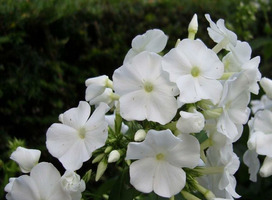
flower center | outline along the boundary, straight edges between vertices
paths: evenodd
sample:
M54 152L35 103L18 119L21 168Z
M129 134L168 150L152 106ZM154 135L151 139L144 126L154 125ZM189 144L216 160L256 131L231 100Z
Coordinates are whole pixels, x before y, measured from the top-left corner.
M145 91L149 93L153 91L153 84L147 81L147 82L144 83L144 87Z
M86 131L84 127L83 127L78 130L78 134L81 139L84 139L86 134Z
M165 154L160 153L156 155L156 159L159 160L163 160L165 156L163 155Z
M195 77L199 76L200 72L199 68L195 66L195 68L194 66L191 70L191 74L194 78Z

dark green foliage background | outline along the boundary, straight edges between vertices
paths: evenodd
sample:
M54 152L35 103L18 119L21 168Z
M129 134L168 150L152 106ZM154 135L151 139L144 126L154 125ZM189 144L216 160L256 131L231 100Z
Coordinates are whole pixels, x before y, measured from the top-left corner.
M0 0L0 142L0 157L3 162L0 166L1 177L5 175L2 170L3 164L8 162L10 153L8 142L15 137L26 140L26 146L30 148L38 148L43 150L43 160L51 160L45 147L45 134L47 129L52 123L57 121L58 115L68 109L76 106L80 100L84 100L85 92L85 80L90 77L105 74L110 77L115 69L122 65L123 59L130 47L131 41L136 35L144 33L147 29L156 28L162 29L170 38L166 48L166 52L173 47L178 38L186 38L188 23L195 12L199 16L199 30L197 34L210 48L215 44L209 39L206 29L208 24L204 17L204 13L209 13L214 21L220 18L225 19L227 27L236 32L240 40L247 40L253 48L253 56L260 55L262 59L260 69L264 76L271 77L272 53L271 3L263 4L261 0L254 2L259 2L260 8L256 8L253 1L219 0L133 0L129 1L105 0ZM241 163L241 168L237 174L238 184L238 193L243 195L242 199L272 199L272 189L271 178L260 180L256 183L248 182L247 168ZM246 135L242 138L243 146L240 142L235 147L238 155L241 156L245 150ZM0 186L6 184L5 179L0 178Z

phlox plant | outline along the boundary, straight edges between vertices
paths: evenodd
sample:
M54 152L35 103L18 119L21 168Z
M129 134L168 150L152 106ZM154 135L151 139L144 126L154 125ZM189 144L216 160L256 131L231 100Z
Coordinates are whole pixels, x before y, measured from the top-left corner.
M7 200L69 200L92 199L92 189L87 187L90 181L100 181L112 164L116 167L120 177L128 172L129 178L128 190L130 194L116 197L111 190L104 191L99 199L146 199L150 193L158 198L196 200L203 199L212 200L235 199L241 197L236 191L236 181L235 174L239 167L240 160L233 150L233 145L243 134L244 125L249 125L250 134L243 160L248 167L251 181L256 181L258 171L263 178L272 175L272 151L270 147L272 140L272 80L261 76L259 69L260 57L251 57L251 47L247 42L238 40L236 34L225 27L223 18L214 23L208 13L206 18L209 23L208 34L216 45L210 49L202 40L196 37L198 26L197 15L194 15L188 27L188 38L178 39L175 46L168 52L162 53L167 43L168 37L162 30L152 29L141 35L137 35L132 41L131 47L124 59L123 65L115 70L111 79L104 75L87 79L85 101L80 101L77 107L72 108L59 115L59 121L49 127L46 134L46 146L50 154L59 160L65 170L63 176L53 164L46 162L39 162L41 151L19 147L9 157L16 162L24 175L11 178L5 188ZM85 168L89 159L97 167L95 172L88 171L84 174L77 174L84 164ZM260 100L251 101L251 93L259 94L260 84L265 93ZM261 164L258 155L265 156L265 161Z

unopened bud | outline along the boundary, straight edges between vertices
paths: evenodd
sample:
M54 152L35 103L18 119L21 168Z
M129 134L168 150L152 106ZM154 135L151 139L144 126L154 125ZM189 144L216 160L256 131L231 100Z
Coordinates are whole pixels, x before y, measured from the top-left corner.
M109 147L105 147L107 148L103 151L106 153L107 153L111 152L112 148L112 146L107 146Z
M272 175L272 159L271 157L267 157L266 155L266 157L261 168L260 169L260 175L263 177L268 177Z
M119 151L118 150L115 150L111 151L108 157L108 163L110 163L117 162L120 158L121 155Z
M134 140L137 142L139 142L144 140L146 136L146 133L144 129L140 129L135 133Z
M198 23L197 16L195 13L194 15L190 23L189 22L188 31L188 38L193 40L195 37L196 32L197 34L198 28Z
M223 111L223 109L221 108L214 108L216 109L205 110L203 113L205 118L208 119L214 119L220 117Z
M101 161L103 158L105 154L103 153L102 153L98 155L93 159L92 163L96 163Z
M107 167L107 163L105 159L103 159L103 160L99 162L97 169L95 180L96 181L98 181L104 173L106 171Z

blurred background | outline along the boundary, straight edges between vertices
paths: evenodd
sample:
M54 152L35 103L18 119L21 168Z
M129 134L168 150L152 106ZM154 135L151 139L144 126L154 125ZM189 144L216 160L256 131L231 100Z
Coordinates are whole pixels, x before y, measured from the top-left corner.
M111 78L114 70L122 65L123 59L131 45L131 41L136 35L145 33L147 29L158 28L164 31L169 37L165 52L173 48L178 38L182 39L187 37L187 27L194 13L198 13L199 29L196 37L202 39L211 49L214 45L207 32L208 23L203 15L209 13L214 22L223 17L227 27L238 35L238 39L249 42L253 50L252 57L260 55L261 59L260 70L264 76L272 78L272 13L271 8L272 2L268 0L133 0L126 1L114 0L0 0L0 139L1 143L0 148L0 199L4 199L3 187L7 184L9 176L15 176L17 172L13 162L9 161L10 154L19 144L29 148L37 148L42 150L42 161L58 162L48 154L45 145L45 134L48 127L53 123L58 121L58 115L70 108L77 106L80 100L84 100L85 94L85 79L92 77L105 74ZM260 179L255 183L251 183L248 179L247 167L242 163L237 175L237 192L246 200L272 200L272 178ZM236 153L241 157L246 149L247 130L244 135L235 146ZM256 95L251 98L258 98Z

